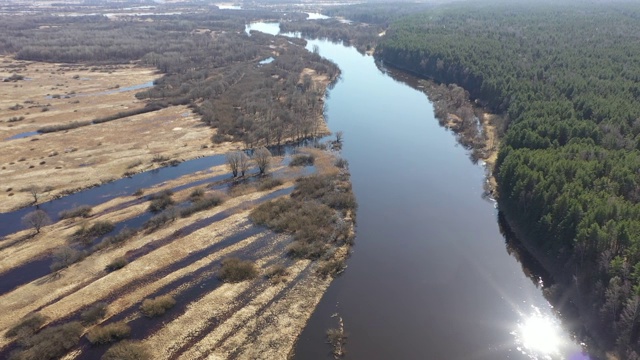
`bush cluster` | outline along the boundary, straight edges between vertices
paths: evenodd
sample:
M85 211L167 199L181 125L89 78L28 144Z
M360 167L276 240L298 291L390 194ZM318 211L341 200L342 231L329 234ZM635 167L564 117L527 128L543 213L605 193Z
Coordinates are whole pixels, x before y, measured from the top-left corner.
M164 296L159 296L152 299L145 299L141 305L140 310L142 314L148 317L155 317L163 315L166 311L175 306L176 302L172 296L168 295L162 295Z
M137 234L137 230L126 227L124 227L118 234L111 236L106 237L97 245L97 249L102 249L107 247L113 244L121 243L127 240Z
M74 233L71 239L73 241L78 241L84 243L90 243L95 239L101 236L105 235L109 233L115 229L115 225L110 221L97 221L92 225L88 227L84 225Z
M325 278L329 276L334 277L340 273L345 269L345 259L333 259L331 260L322 261L317 267L316 272L320 277Z
M53 256L53 261L50 267L52 271L57 271L62 269L70 265L80 261L87 256L87 252L77 250L67 246L64 246L54 251Z
M222 261L222 266L218 273L218 278L225 282L236 283L255 278L258 274L258 271L253 262L246 260L242 260L238 258L227 258Z
M130 336L131 330L130 326L123 322L117 322L102 326L97 326L90 330L87 334L87 338L91 344L96 345L109 343L121 340Z
M266 278L270 279L273 284L276 284L280 282L286 282L286 278L289 274L289 272L285 266L281 264L278 264L271 267L267 270L265 274Z
M318 259L327 254L331 244L349 239L348 227L343 226L341 212L355 209L357 205L348 182L339 180L338 175L315 175L299 179L293 192L289 198L282 198L262 204L254 209L250 215L251 220L260 225L264 225L277 232L287 232L293 234L294 241L287 249L287 253L294 258Z
M16 337L21 337L19 338L27 337L32 335L46 322L47 318L39 313L33 313L26 316L17 324L12 327L5 333L5 337L9 338Z
M294 191L290 197L302 200L314 199L336 210L354 210L358 207L349 182L341 181L337 175L312 175L314 176L305 177L298 180Z
M145 223L143 227L149 231L154 231L158 229L167 223L174 221L178 216L178 211L174 208L168 208L159 214L154 216Z
M98 302L85 310L81 313L80 318L84 324L91 324L95 323L100 320L106 315L107 309L107 304L103 302Z
M310 166L314 165L315 159L315 157L311 154L299 154L294 156L289 164L289 166L293 167L298 166Z
M69 123L46 126L43 127L38 129L37 131L41 133L49 133L68 130L78 128L84 126L90 125L93 123L90 121L74 121Z
M29 360L33 359L44 360L60 358L72 348L77 345L83 332L83 327L78 321L65 324L46 328L32 336L26 337L20 340L21 349L13 353L10 358L12 360Z
M265 177L259 182L258 186L258 190L261 191L265 191L270 190L274 188L283 184L283 182L281 179L270 177Z
M172 198L173 192L170 190L165 190L157 194L155 194L150 197L151 201L150 206L149 204L148 210L153 213L158 213L166 209L171 205L176 204Z
M111 272L118 270L122 268L128 264L127 258L123 257L118 257L106 266L106 271Z
M123 341L116 344L109 348L106 352L101 358L101 360L144 360L151 359L151 355L146 347L140 343L128 341Z
M62 211L58 214L60 218L61 219L65 219L79 217L83 217L85 218L90 216L92 209L92 207L88 205L82 205L73 208L69 210Z
M180 210L180 217L187 217L197 212L204 211L219 205L224 202L224 198L221 194L215 193L203 197L196 200L190 205Z

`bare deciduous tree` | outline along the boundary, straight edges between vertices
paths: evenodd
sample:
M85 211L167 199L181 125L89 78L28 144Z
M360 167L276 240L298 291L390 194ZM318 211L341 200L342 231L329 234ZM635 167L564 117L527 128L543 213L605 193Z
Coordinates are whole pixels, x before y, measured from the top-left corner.
M244 177L246 172L248 171L251 166L251 162L249 157L243 152L240 152L239 167L240 172L242 177Z
M256 149L253 156L258 167L260 175L265 174L269 166L271 157L272 156L270 152L267 148L263 147Z
M36 185L31 185L25 190L30 193L34 200L34 204L38 204L39 198L42 192L42 190L40 186Z
M233 176L233 177L237 177L240 166L240 164L242 157L242 153L238 151L234 151L227 154L226 157L227 163L232 172Z
M39 233L42 227L51 224L51 220L47 214L47 213L42 210L38 209L25 215L22 219L23 224L32 228L36 231L36 234Z

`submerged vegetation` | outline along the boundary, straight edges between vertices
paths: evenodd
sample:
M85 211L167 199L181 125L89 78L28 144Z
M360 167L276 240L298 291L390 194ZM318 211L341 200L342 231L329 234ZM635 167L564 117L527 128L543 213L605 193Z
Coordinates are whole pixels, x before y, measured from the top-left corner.
M640 155L640 46L638 42L640 7L630 2L582 5L578 11L574 5L505 4L490 6L454 5L399 20L392 25L378 47L378 56L386 62L447 83L459 84L483 104L493 110L509 116L494 173L498 182L501 205L531 237L535 248L555 267L559 278L573 284L588 328L599 336L605 349L616 349L621 358L634 359L640 358L640 341L636 315L640 306Z

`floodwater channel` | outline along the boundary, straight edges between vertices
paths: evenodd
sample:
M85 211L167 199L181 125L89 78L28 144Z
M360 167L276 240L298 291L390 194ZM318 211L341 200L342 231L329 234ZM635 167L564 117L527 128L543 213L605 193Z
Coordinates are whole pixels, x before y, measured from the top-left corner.
M187 175L200 171L210 172L212 167L223 165L226 161L224 154L218 154L185 161L175 166L168 166L140 173L90 188L62 197L5 213L0 213L0 242L4 236L25 229L25 225L20 222L23 217L37 208L46 212L53 221L60 220L59 213L65 210L69 210L77 206L84 205L94 206L122 196L128 196L140 189L148 189L178 178ZM269 147L270 152L275 155L284 155L283 164L286 165L290 159L289 155L293 153L297 147L306 145L318 139L300 142L299 144L291 144ZM231 174L223 174L192 182L182 186L175 187L172 191L178 191L187 188L214 182L227 178L231 178Z
M322 40L308 40L308 49L317 46L321 56L334 61L343 73L326 100L328 125L332 131L344 131L343 157L349 161L353 186L359 204L356 243L346 271L332 283L299 339L295 351L295 359L332 359L326 340L326 329L337 327L338 317L342 317L347 335L346 359L553 359L584 360L590 358L567 329L567 324L543 296L543 289L553 281L536 271L536 266L524 261L531 258L519 254L505 237L497 219L498 212L493 202L482 198L485 169L471 162L465 149L458 145L453 134L438 125L432 105L424 93L412 86L409 75L388 71L377 65L372 57L360 54L354 48ZM249 24L246 31L255 30L277 34L277 24Z

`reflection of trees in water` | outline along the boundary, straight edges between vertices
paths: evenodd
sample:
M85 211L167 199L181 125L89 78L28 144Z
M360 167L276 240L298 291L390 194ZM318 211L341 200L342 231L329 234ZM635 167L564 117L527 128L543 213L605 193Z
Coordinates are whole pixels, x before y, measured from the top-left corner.
M555 284L555 282L549 273L544 268L524 247L519 241L506 220L503 213L499 211L498 216L498 221L499 229L505 240L506 248L508 254L516 258L521 265L524 273L534 284L537 287L541 287L548 288Z
M579 340L587 339L588 335L580 319L580 315L577 307L570 298L570 290L563 287L556 283L552 276L532 254L526 250L509 225L503 213L499 210L498 217L499 232L504 236L507 253L515 258L520 263L523 273L533 282L535 286L541 289L544 297L552 306L553 310L570 333Z

